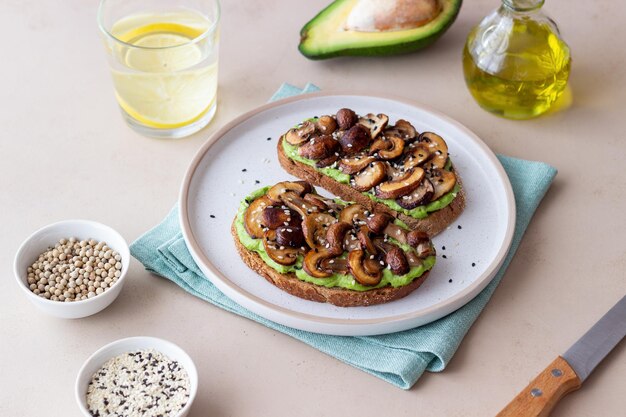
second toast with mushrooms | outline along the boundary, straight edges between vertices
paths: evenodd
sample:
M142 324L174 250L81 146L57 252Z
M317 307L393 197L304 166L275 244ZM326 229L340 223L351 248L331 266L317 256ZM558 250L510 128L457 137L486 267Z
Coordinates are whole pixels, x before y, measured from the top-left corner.
M331 303L343 307L379 304L404 297L419 287L428 275L435 262L435 250L428 236L422 232L414 231L385 213L370 212L361 205L323 197L317 194L311 185L304 181L281 183L255 191L243 201L233 223L232 232L238 252L246 264L273 284L293 295L309 300Z
M290 174L323 188L347 201L354 201L373 211L385 212L401 220L412 228L433 235L440 233L464 210L465 198L459 175L449 157L447 144L443 138L434 132L418 132L410 122L400 119L392 125L388 116L383 114L358 116L354 111L344 108L335 114L312 118L287 131L278 142L278 154L281 165Z

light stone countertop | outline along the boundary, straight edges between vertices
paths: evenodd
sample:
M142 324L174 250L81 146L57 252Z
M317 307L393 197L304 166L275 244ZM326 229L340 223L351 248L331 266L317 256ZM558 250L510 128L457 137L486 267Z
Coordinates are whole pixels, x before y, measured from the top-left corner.
M159 336L179 344L194 358L200 374L200 389L190 416L382 416L481 417L494 415L543 368L564 351L626 293L626 184L624 164L626 157L626 54L620 41L626 39L626 4L612 0L547 2L545 9L556 19L573 53L572 87L573 103L568 110L532 121L519 122L500 119L478 108L464 86L460 60L463 43L470 28L499 4L497 0L466 0L455 24L436 45L420 53L388 58L352 58L313 63L297 52L298 30L328 2L324 0L306 1L270 0L262 2L223 0L218 114L210 126L191 138L172 142L139 137L125 125L119 113L95 21L97 1L70 0L45 2L5 0L0 3L4 39L0 155L0 206L2 210L1 267L0 360L0 416L80 416L72 393L76 374L83 361L100 346L119 338L137 335ZM322 88L392 93L429 104L465 124L498 153L547 162L560 169L556 180L539 208L500 287L443 374L426 374L410 391L404 391L342 363L280 333L221 310L144 271L140 263L133 261L125 288L116 302L100 314L80 320L61 320L46 316L29 303L13 281L12 259L21 241L39 227L62 219L88 218L110 225L131 241L160 221L176 201L182 177L193 155L211 133L239 114L264 103L283 81L301 85L311 80ZM624 342L600 365L581 390L566 397L552 415L556 417L624 416L626 408L626 346Z

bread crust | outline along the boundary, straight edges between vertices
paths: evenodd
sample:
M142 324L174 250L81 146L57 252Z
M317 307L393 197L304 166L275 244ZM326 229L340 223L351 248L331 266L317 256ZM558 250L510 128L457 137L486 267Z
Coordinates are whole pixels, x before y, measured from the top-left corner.
M346 201L352 201L360 204L372 212L385 212L403 221L412 229L425 232L432 236L439 234L459 216L465 207L465 194L462 187L454 200L447 206L442 209L432 213L425 219L417 219L395 211L387 206L373 200L345 184L340 183L309 166L290 159L285 153L282 144L283 138L282 135L277 144L278 159L281 165L288 173L312 184L323 188L334 195L339 197ZM458 173L454 171L458 183L462 184Z
M260 275L264 277L267 281L290 294L310 301L325 302L341 307L367 306L385 303L405 297L419 287L426 279L430 271L427 271L407 285L396 288L390 286L364 291L357 291L335 287L328 288L300 280L294 273L282 274L267 265L257 253L246 249L240 241L235 227L236 217L231 226L231 231L238 253L247 266Z

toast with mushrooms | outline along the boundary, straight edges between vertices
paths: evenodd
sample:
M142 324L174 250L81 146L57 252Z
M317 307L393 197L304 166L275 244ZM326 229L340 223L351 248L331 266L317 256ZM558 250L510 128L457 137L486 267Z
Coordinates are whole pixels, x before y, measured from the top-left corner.
M334 115L326 115L309 119L286 132L278 141L278 153L280 164L290 174L323 188L347 201L354 201L373 211L385 212L403 221L413 229L425 232L432 236L444 230L464 209L465 199L460 177L448 155L448 148L444 138L433 132L418 132L410 122L400 119L393 126L389 122L389 116L382 114L369 114L360 117L350 109L342 108Z
M402 298L416 289L424 282L435 262L435 250L427 233L412 230L386 213L369 211L361 205L323 197L306 181L284 182L255 191L242 202L231 229L238 253L247 265L277 287L295 296L309 300L330 303L343 307L375 305Z

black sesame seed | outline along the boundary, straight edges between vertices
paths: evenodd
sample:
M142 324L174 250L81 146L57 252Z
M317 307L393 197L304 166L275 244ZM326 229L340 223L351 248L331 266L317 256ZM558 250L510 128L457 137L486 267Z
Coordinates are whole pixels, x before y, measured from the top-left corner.
M211 214L210 217L211 218L215 218L215 215Z
M247 172L247 169L245 168L240 171L244 172Z
M273 138L269 137L268 136L267 141L271 141L271 139Z
M260 181L259 180L255 180L255 184L260 184Z
M444 255L442 255L442 258L447 259L447 257L444 253Z
M444 246L442 246L442 250L446 250L446 247Z
M473 268L474 267L477 265L474 263L471 264Z
M459 228L457 229L462 229L462 226L460 225L456 226Z
M452 278L451 280L450 278L448 282L450 283L453 282Z

